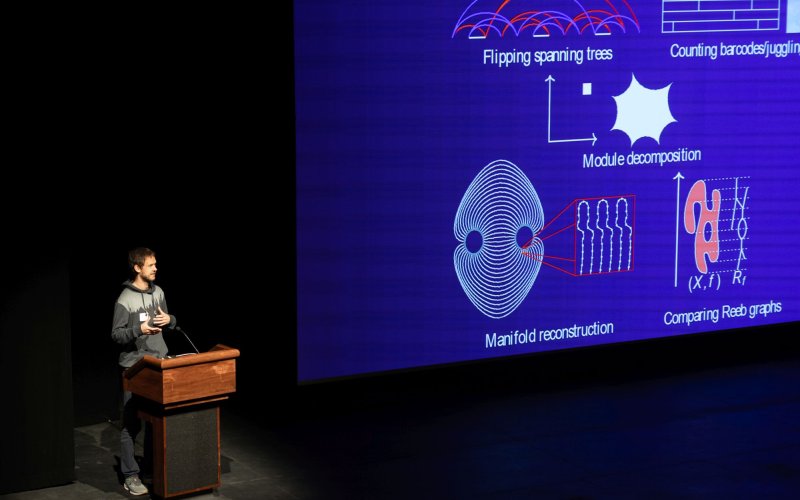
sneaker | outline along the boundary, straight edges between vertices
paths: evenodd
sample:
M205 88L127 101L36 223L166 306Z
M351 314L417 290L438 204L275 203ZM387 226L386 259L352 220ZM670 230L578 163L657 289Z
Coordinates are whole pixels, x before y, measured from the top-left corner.
M146 494L148 493L148 489L144 486L140 479L138 475L133 475L125 478L124 485L125 490L136 496Z

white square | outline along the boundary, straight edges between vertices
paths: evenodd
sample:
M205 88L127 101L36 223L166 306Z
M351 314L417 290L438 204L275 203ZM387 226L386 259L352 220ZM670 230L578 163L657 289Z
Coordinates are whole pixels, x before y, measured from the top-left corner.
M788 0L787 7L787 24L786 33L800 33L800 0Z
M592 93L592 82L582 83L582 95L591 95Z

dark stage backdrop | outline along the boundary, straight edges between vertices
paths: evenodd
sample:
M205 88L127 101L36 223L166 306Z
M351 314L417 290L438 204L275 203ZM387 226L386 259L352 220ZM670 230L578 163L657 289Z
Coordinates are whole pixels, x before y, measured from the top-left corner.
M157 252L161 271L157 282L165 288L170 308L201 350L220 342L240 349L238 388L230 407L254 400L271 402L280 389L294 384L294 230L293 203L274 193L293 191L293 114L290 97L280 97L281 106L270 108L270 116L283 126L267 137L256 124L263 108L260 64L255 66L247 53L255 44L246 30L239 30L241 11L235 14L235 34L226 29L225 14L215 10L213 18L196 23L180 22L155 26L148 18L130 31L114 22L112 32L97 34L94 26L83 31L85 46L69 49L56 93L49 78L40 79L47 88L25 104L40 103L42 113L28 112L19 129L31 154L8 167L15 170L15 182L5 181L6 196L0 199L4 222L1 258L4 281L0 294L4 435L0 460L1 492L34 489L71 481L74 476L73 427L118 419L119 388L116 364L118 350L110 336L113 306L123 280L129 277L126 252L135 245L149 246ZM273 63L285 96L291 95L289 27L279 35L281 50ZM265 151L280 151L281 169L272 176L273 184L262 183L271 158ZM181 337L168 341L177 352L190 349ZM58 132L53 138L30 133L44 126ZM145 42L140 35L143 26L149 27ZM57 155L43 160L38 153Z
M68 261L65 249L57 240L36 239L34 245L27 235L14 245L5 242L0 256L4 266L4 282L0 296L0 329L3 347L0 351L0 371L2 383L3 443L0 455L0 494L68 483L74 478L72 380L70 350L70 309ZM12 222L8 235L18 228Z

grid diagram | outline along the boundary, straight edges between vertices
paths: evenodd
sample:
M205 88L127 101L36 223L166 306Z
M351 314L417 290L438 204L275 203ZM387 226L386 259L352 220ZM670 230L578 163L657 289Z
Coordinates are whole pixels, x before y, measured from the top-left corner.
M780 26L780 0L662 0L662 33L711 32L740 31L757 31L778 30Z

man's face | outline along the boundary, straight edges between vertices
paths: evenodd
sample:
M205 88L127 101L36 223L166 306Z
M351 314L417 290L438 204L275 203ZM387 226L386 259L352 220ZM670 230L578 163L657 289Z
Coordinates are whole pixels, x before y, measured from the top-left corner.
M155 257L150 256L145 258L144 265L142 266L138 266L138 273L140 277L144 280L148 282L153 282L155 279L157 270Z

